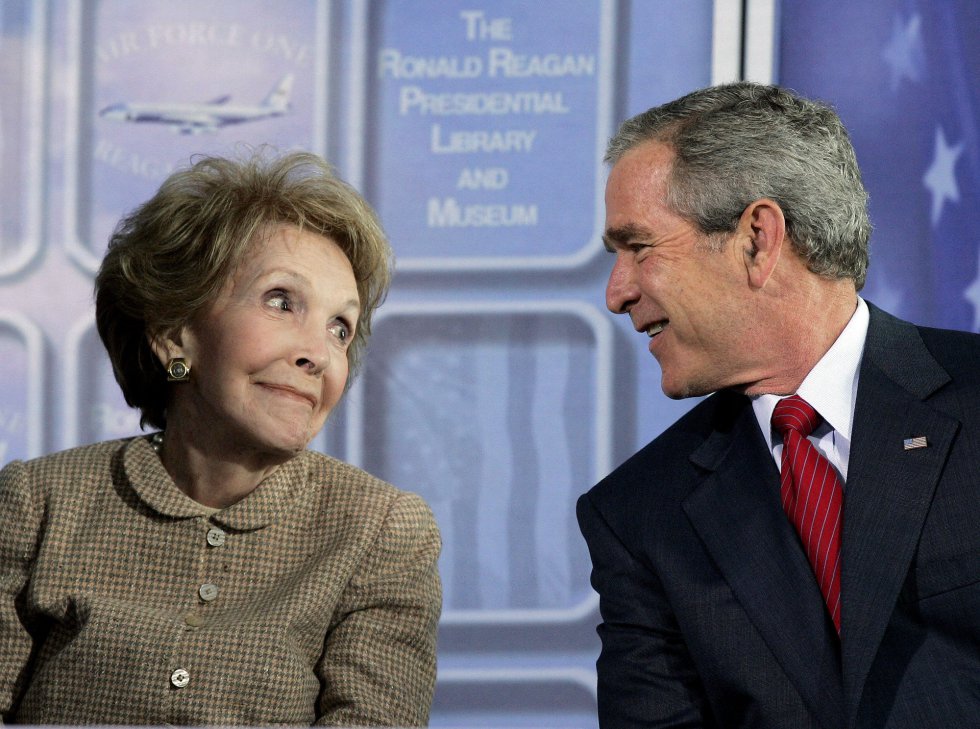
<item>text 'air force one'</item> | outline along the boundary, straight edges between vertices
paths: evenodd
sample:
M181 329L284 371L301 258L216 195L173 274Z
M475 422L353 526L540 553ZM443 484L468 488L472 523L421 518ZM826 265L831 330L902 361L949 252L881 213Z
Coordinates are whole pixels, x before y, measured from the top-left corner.
M205 103L134 102L113 104L101 110L99 114L102 118L125 122L165 124L182 134L194 134L217 131L221 127L280 116L288 111L294 75L286 74L259 105L243 105L229 104L230 96L224 96Z

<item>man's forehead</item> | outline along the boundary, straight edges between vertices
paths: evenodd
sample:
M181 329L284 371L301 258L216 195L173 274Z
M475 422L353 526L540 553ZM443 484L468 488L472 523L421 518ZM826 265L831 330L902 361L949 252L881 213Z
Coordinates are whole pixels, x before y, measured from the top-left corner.
M673 147L669 144L658 139L650 139L638 143L625 152L613 166L614 171L617 167L634 168L644 168L653 169L668 168L672 165L676 155Z
M629 150L612 166L607 179L607 204L609 200L608 194L638 194L646 196L654 193L654 187L659 190L661 198L666 189L675 156L673 149L664 143L656 141L647 141Z
M605 200L608 215L611 208L618 208L640 204L644 206L654 203L665 204L674 154L670 147L658 141L648 141L631 149L614 164L607 179Z

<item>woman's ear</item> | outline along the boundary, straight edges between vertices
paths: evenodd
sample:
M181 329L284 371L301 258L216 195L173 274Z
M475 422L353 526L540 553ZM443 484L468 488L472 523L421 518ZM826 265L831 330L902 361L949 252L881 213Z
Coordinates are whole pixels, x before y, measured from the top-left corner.
M767 283L778 263L786 236L785 218L779 204L769 198L762 198L749 204L740 217L738 228L743 233L742 240L746 241L743 256L750 284L755 288L762 288Z
M151 349L163 367L166 369L170 361L176 358L186 358L186 354L183 349L182 342L182 330L166 334L146 335Z

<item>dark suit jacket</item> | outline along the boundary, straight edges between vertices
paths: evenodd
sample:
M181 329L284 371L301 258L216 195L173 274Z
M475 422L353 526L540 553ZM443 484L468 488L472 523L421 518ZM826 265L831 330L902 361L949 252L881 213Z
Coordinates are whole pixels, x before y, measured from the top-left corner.
M726 391L709 397L580 499L577 515L593 559L592 583L601 597L599 715L602 728L634 727L909 728L980 727L980 335L915 327L870 307L871 318L860 374L844 506L842 546L842 629L839 643L800 542L778 499L778 468L766 447L748 397ZM925 435L929 447L905 451L903 439Z

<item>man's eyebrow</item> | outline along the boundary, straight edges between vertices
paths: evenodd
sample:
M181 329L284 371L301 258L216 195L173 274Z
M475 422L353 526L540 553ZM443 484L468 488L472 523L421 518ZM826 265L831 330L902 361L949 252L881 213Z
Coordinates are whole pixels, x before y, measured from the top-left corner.
M642 227L634 224L629 224L624 226L607 228L602 238L606 251L613 252L617 246L623 246L634 240L649 238L649 231Z

